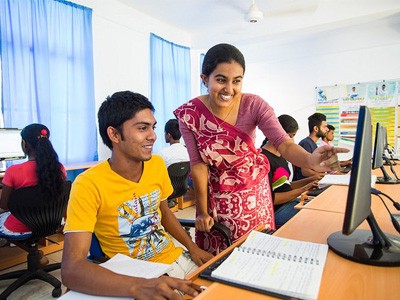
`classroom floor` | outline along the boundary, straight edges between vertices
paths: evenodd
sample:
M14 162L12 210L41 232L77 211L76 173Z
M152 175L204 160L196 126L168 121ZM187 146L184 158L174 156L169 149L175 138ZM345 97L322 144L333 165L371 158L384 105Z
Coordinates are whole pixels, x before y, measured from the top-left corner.
M51 294L53 287L49 284L39 280L31 280L23 286L18 289L10 295L7 299L10 300L45 300L54 299ZM178 210L175 214L177 218L188 219L194 219L195 215L195 206L191 206L186 208L182 210ZM61 262L62 254L62 250L48 255L49 263ZM0 275L1 274L7 273L15 270L26 269L26 263L25 263L0 271ZM14 279L4 280L0 281L0 293L6 289L6 287L12 283ZM50 273L59 279L61 279L61 270L56 270ZM63 293L65 292L66 288L62 286ZM194 237L193 233L191 237Z

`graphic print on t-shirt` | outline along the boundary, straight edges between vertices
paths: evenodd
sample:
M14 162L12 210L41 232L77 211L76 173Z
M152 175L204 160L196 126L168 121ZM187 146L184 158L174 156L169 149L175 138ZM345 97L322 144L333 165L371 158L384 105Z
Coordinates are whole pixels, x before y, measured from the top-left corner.
M127 246L131 256L138 259L147 260L154 256L157 253L159 253L168 245L169 241L161 224L161 213L159 209L160 190L156 190L151 193L139 196L139 197L134 194L132 199L125 202L118 207L119 216L118 218L118 222L120 234Z

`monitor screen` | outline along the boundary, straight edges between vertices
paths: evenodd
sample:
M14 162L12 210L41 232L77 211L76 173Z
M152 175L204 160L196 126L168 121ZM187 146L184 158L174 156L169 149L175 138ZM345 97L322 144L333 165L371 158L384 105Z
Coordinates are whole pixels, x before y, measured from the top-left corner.
M375 169L380 168L384 164L383 160L384 150L384 135L383 128L379 122L376 124L375 137L374 146L372 160L372 169Z
M25 154L22 149L21 144L22 139L21 136L21 129L11 128L0 128L0 160L12 160L21 159L25 158Z
M380 168L382 172L383 176L377 178L377 183L390 184L395 184L400 183L397 178L392 178L387 172L385 168L385 163L383 162L389 161L390 165L390 160L386 157L385 152L385 144L386 128L384 127L378 122L376 126L374 145L372 160L372 169Z
M383 143L384 149L387 149L389 147L388 140L387 132L387 128L383 126L380 127L382 127L383 137Z
M392 266L400 266L400 238L393 235L383 233L379 227L375 219L371 210L371 176L372 134L371 117L369 109L365 106L361 106L358 119L352 167L342 230L331 234L328 238L328 244L331 250L343 257L364 264ZM363 230L357 229L366 219L370 227L370 230Z

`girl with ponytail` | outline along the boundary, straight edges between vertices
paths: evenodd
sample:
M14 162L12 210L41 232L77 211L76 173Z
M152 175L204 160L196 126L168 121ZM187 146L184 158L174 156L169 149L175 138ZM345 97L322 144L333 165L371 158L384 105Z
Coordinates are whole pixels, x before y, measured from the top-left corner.
M11 195L14 190L24 187L38 185L49 202L61 193L66 176L66 172L64 167L58 160L58 156L49 139L50 135L50 131L45 125L39 124L30 124L24 128L21 132L22 141L21 146L28 159L26 162L8 167L6 171L2 182L3 186L0 201L0 206L5 212L0 215L0 235L7 236L17 239L19 238L24 239L31 234L30 229L11 214L8 210L8 203Z

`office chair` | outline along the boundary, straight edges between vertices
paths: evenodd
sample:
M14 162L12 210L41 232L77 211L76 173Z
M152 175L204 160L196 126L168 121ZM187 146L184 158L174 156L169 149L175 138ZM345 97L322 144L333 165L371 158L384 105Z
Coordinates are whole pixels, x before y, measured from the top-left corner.
M231 230L225 225L221 223L215 222L212 228L211 227L211 231L215 230L216 231L220 234L225 241L225 242L228 247L233 244L232 243L230 236L231 234ZM190 229L195 227L195 221L190 219L177 219L180 223L188 233L190 235L189 231Z
M42 256L38 248L39 240L56 233L61 226L62 219L65 215L71 187L71 182L66 180L62 194L56 199L48 200L42 197L42 194L38 186L25 187L13 191L9 203L9 209L12 214L31 229L32 235L22 240L18 240L5 236L10 242L14 243L28 252L27 259L27 269L7 273L0 275L0 280L19 278L6 288L0 295L0 299L6 299L10 294L30 280L35 279L39 279L49 283L54 287L52 294L53 297L58 297L62 295L61 283L57 278L48 273L61 267L61 263L50 264L45 266L40 266L40 260Z
M186 162L180 162L172 164L168 167L168 173L174 190L172 194L168 198L168 204L170 208L177 206L177 199L180 198L183 202L183 195L185 195L188 189L188 178L190 170L190 164L187 160Z

